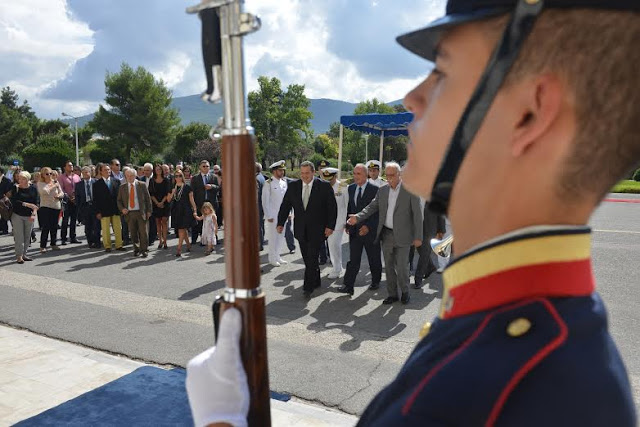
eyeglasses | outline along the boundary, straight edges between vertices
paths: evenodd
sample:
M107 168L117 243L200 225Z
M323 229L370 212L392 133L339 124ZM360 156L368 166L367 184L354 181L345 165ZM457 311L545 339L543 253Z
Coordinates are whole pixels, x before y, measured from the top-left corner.
M116 163L112 165L115 166L120 167L120 164L119 163Z
M44 173L41 175L47 176L51 175L51 173Z
M202 167L206 168L210 168L210 166L208 165L202 165Z

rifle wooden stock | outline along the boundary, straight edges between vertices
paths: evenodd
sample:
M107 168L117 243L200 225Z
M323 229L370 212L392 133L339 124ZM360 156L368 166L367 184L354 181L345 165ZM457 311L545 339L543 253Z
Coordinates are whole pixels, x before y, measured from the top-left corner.
M222 140L222 169L225 174L223 180L223 202L225 230L226 285L230 288L251 290L259 287L260 283L258 206L257 201L257 187L255 170L254 137L248 135L224 136ZM222 303L221 316L225 309L234 306L242 312L243 326L241 341L242 358L247 376L250 394L249 426L271 426L266 331L265 294L255 298L247 299L236 299L235 303Z

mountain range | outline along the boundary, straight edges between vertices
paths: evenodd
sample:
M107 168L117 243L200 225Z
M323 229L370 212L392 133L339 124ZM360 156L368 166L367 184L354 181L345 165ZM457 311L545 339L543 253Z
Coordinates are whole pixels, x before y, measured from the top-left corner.
M181 97L173 98L172 102L172 106L178 110L181 121L183 125L196 121L214 125L223 113L223 109L222 104L208 104L202 101L198 95L192 95ZM328 131L331 123L339 121L340 116L352 114L357 104L338 100L319 98L321 99L310 99L310 110L313 114L311 122L312 127L316 135ZM78 117L78 125L83 126L93 118L93 114ZM394 105L402 102L398 100L387 104ZM73 124L73 120L65 119L64 122Z

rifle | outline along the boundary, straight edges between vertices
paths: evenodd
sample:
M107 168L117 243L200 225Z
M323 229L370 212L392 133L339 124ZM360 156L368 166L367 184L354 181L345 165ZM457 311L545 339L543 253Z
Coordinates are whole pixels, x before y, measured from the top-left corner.
M266 333L265 296L260 286L259 243L258 214L255 169L254 134L246 119L245 89L243 55L243 36L258 30L261 25L259 18L243 11L243 0L202 0L200 4L186 9L188 13L198 13L202 22L202 44L208 88L202 95L203 100L210 102L224 102L224 114L216 128L212 129L212 137L222 136L222 167L226 175L223 181L223 203L225 222L226 287L222 296L217 297L213 304L214 322L217 334L218 317L229 307L236 307L242 313L243 327L241 339L241 351L250 393L249 426L270 426L270 409Z

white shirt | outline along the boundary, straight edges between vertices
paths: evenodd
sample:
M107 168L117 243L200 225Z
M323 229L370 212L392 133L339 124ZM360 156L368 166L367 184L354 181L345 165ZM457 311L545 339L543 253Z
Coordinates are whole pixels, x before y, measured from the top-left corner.
M384 226L392 230L394 225L393 222L393 218L396 204L402 183L400 182L394 190L389 184L389 195L388 206Z
M140 209L139 202L137 194L137 189L135 183L132 184L127 182L126 184L130 193L131 189L131 185L133 185L134 197L134 206L132 209L129 204L129 198L127 201L127 205L126 209L130 211L139 211Z
M302 188L301 197L304 204L304 197L305 189L308 185L308 190L309 200L310 198L311 192L313 184L315 179L312 179L310 183L303 183L305 182L301 180L302 182Z
M357 201L358 193L360 190L361 188L361 197L364 197L364 193L368 182L367 180L362 186L357 186L354 193L353 199L353 203L356 207L357 209Z
M283 199L287 189L287 183L286 179L280 179L273 177L266 182L262 192L262 202L265 219L276 219Z

